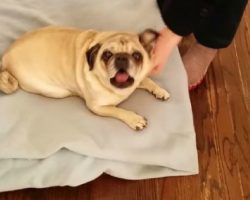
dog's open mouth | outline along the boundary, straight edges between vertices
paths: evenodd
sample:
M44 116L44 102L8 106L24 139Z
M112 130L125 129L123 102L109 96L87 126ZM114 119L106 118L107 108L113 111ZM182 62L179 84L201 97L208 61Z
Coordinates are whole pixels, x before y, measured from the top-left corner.
M118 88L126 88L130 86L134 83L134 78L131 77L126 71L120 70L119 70L114 77L110 79L111 84Z

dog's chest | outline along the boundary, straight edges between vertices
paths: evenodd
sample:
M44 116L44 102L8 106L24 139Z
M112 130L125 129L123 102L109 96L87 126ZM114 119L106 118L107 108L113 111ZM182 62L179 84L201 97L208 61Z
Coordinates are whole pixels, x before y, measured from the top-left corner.
M100 105L98 106L111 105L116 105L120 103L126 99L127 97L128 96L123 96L116 94L113 92L105 88L103 88L99 87L101 88L96 88L93 90L89 91L89 96L88 94L86 100L89 101L87 100L91 101L91 104Z

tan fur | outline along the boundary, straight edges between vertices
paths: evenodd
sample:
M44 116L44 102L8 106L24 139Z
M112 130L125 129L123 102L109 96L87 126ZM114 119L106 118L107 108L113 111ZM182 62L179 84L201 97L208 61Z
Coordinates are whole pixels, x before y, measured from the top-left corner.
M170 96L166 91L162 89L151 80L147 78L145 78L152 68L152 64L148 54L141 44L136 33L110 32L98 32L91 30L82 31L78 29L58 27L46 27L24 35L10 46L10 47L5 53L2 59L2 66L0 74L0 90L7 94L9 94L17 90L18 86L25 91L54 98L62 98L70 96L78 96L84 99L88 108L93 112L99 115L104 116L113 117L122 120L132 128L138 130L143 129L146 125L146 120L133 112L116 107L120 103L126 99L136 88L140 87L154 93L157 98L166 99ZM118 52L126 52L130 53L136 49L142 53L144 58L140 68L134 67L130 70L136 80L133 85L127 88L123 89L116 88L109 83L109 76L105 67L100 57L102 52L108 48ZM86 58L86 53L89 48L99 43L101 47L95 61L94 69L90 71Z
M10 94L14 92L18 89L18 81L7 71L4 71L0 72L0 91L4 92L6 94Z

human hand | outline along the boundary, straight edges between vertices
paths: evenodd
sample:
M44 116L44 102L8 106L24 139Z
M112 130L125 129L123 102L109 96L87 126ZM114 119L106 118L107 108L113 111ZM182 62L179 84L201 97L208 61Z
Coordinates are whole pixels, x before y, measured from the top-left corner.
M157 40L153 52L153 61L154 67L150 74L153 75L159 74L162 70L165 65L170 54L175 46L177 46L180 41L181 41L182 37L174 33L169 29L166 27L160 31L160 35Z

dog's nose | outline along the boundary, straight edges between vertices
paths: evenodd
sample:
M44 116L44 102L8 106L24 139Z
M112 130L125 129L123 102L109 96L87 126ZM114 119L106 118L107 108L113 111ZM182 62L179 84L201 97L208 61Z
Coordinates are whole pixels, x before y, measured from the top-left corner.
M125 55L117 55L115 59L115 66L117 69L121 69L125 70L127 69L129 65L129 61L127 56Z

